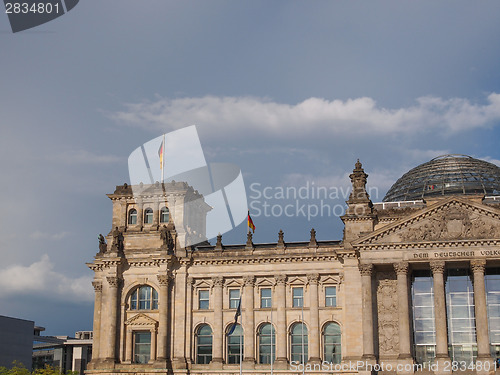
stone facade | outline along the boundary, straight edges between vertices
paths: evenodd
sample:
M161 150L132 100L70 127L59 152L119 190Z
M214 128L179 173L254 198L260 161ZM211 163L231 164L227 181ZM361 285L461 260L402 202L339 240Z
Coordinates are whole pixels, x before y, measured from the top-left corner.
M250 232L246 244L225 246L220 235L214 247L206 243L187 248L179 247L179 235L170 216L183 214L171 211L168 219L162 215L162 207L170 207L172 200L184 200L190 188L178 183L159 189L151 189L149 194L138 199L126 185L120 186L109 196L113 203L113 229L101 243L101 250L88 265L95 273L94 348L88 374L140 373L199 374L237 374L241 367L231 359L229 331L235 319L237 299L241 296L242 352L242 371L247 374L271 374L271 365L264 359L266 353L275 358L272 371L281 374L298 374L296 324L303 322L307 332L299 337L307 348L307 372L330 373L320 366L323 360L337 364L335 373L367 373L377 364L391 367L393 373L413 373L416 363L414 322L412 316L412 276L418 269L432 273L435 338L433 363L441 367L426 367L426 372L443 373L449 360L445 284L447 268L469 269L473 285L477 355L473 360L493 363L490 349L485 282L485 269L500 266L500 201L482 196L446 196L427 201L373 204L366 191L367 176L358 160L350 177L353 188L343 220L345 227L343 241L317 241L313 229L310 238L302 242L287 243L281 230L275 244L254 244ZM270 340L271 354L266 350L263 327L272 322L275 334ZM152 222L144 224L144 212L150 206L152 210ZM136 210L136 222L128 216L132 209Z

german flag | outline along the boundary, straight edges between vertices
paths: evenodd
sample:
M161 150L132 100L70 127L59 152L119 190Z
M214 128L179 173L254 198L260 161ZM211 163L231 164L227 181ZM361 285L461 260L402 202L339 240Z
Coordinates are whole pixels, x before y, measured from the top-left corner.
M252 229L253 233L255 232L255 228L256 228L249 213L249 210L248 212L248 216L247 221L248 227Z
M158 153L160 161L160 168L163 169L163 161L164 147L164 143L163 140L158 151Z

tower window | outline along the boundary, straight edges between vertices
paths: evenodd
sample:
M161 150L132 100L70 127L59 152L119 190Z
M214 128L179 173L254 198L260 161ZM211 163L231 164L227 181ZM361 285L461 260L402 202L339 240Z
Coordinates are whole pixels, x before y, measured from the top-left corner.
M144 223L147 224L152 224L153 222L153 210L151 208L147 208L144 212Z
M136 209L132 209L129 211L128 220L128 224L135 225L133 224L137 224L137 211Z
M130 301L130 310L154 310L158 309L158 294L156 290L149 286L145 285L139 287L135 289L131 296Z

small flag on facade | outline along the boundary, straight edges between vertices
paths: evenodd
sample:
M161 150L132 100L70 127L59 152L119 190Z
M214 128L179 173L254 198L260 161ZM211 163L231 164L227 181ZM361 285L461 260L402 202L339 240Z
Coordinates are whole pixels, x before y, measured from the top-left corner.
M238 317L241 316L241 297L240 297L237 310L236 311L235 316L235 320L233 324L228 332L228 336L232 334L234 331L238 323Z
M158 151L158 153L160 161L160 168L163 169L163 161L164 147L164 143L163 140Z
M256 228L248 211L248 220L247 218L248 227L252 229L253 233L255 232L255 228Z

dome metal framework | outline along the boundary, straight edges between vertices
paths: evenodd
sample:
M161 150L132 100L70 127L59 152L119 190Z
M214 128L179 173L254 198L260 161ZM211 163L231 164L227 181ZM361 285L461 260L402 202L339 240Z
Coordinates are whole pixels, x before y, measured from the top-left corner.
M470 195L474 194L495 195L500 195L500 168L494 164L465 155L450 154L437 157L412 169L406 173L394 183L385 196L382 202L389 202L419 200L429 197L435 197L449 195Z

